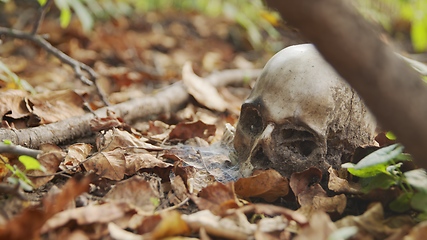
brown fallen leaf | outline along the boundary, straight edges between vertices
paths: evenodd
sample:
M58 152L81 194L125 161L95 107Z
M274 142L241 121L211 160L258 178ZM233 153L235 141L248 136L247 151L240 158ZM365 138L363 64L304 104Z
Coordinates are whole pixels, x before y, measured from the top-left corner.
M147 139L143 138L138 138L126 131L121 130L114 128L107 131L102 135L99 136L96 140L97 144L97 148L103 151L110 151L119 148L138 147L144 149L158 151L163 150L163 148L147 143Z
M158 207L158 203L156 203L163 194L160 190L160 178L154 178L150 179L150 182L144 179L142 176L135 176L117 183L115 187L107 193L104 199L108 201L121 202L125 202L130 205L142 211L147 213L151 213ZM154 187L157 186L157 188Z
M55 197L50 197L43 200L43 208L35 207L28 207L20 214L10 220L5 224L0 226L0 239L18 240L25 239L37 239L42 227L52 216L60 211L71 201L84 192L88 190L90 181L90 177L85 177L81 179L73 178L67 181L67 183L62 187L62 191ZM52 201L53 198L56 201Z
M163 168L172 168L173 166L174 165L163 161L156 157L154 155L143 149L128 149L125 155L126 166L126 170L125 174L129 176L134 175L138 171L142 169Z
M199 193L197 198L194 194L191 198L197 205L199 209L203 210L207 209L211 211L215 215L223 216L227 210L240 207L240 205L234 192L234 188L233 183L224 184L220 183L215 183L202 189Z
M40 233L45 233L52 230L59 228L65 225L71 221L75 221L78 225L82 227L86 225L97 223L108 223L115 220L125 217L128 213L132 215L136 212L130 208L128 204L121 202L123 203L106 203L99 205L90 205L83 207L68 210L58 213L48 220L43 226Z
M337 229L337 228L331 220L329 216L325 213L321 211L316 211L311 217L307 226L303 227L299 233L295 238L295 240L310 240L314 239L319 240L325 240L329 239L329 235L334 231Z
M216 128L215 125L212 125L206 124L201 121L197 121L197 122L190 123L182 122L178 123L174 129L169 133L169 138L172 140L177 139L181 141L185 141L191 138L199 137L203 139L208 140L208 138L215 135Z
M21 90L16 90L9 89L9 90L4 92L0 92L0 117L2 118L6 116L11 118L16 119L22 118L28 116L30 113L26 107L22 105L23 99L29 94L25 91Z
M83 163L84 168L88 171L92 171L101 177L113 180L120 180L124 178L126 167L125 155L125 151L121 148L117 148L111 151L103 152L96 154L91 158Z
M45 152L38 156L38 160L42 166L47 170L44 172L38 170L34 170L28 171L29 178L32 182L34 187L38 188L44 185L56 176L54 175L58 170L60 164L64 158L65 154L62 149L55 145L51 144L45 144L41 148ZM45 175L51 175L46 177L36 177L39 176L43 176Z
M295 221L298 225L303 226L307 225L308 221L306 217L300 213L297 212L283 207L271 205L272 204L250 204L237 209L236 210L232 209L229 214L230 214L234 211L238 211L242 212L246 214L250 213L263 214L270 216L272 216L281 215L285 217L289 220L291 220Z
M259 197L269 202L273 202L280 197L286 196L289 192L289 182L287 178L281 176L281 174L274 170L265 170L263 171L259 171L252 176L247 178L240 178L235 184L235 190L237 195L244 198L253 197Z
M194 73L190 62L186 62L183 67L182 72L182 80L187 89L188 93L194 97L197 102L210 109L222 112L226 110L228 105L218 92L216 88L211 84L198 76Z
M77 143L68 147L67 151L67 155L66 155L64 160L59 167L63 170L65 170L73 172L80 172L81 170L80 164L85 161L90 152L92 148L93 147L89 144L83 143Z
M129 127L124 123L123 119L116 116L115 113L110 110L107 110L107 117L103 118L95 118L90 121L90 125L91 131L96 132L98 132L102 130L106 130L114 128L118 128Z
M374 239L384 239L393 234L399 231L399 228L391 228L385 224L384 219L384 211L381 203L373 203L361 216L347 216L334 223L339 228L351 226L355 226L358 227L358 235L362 235L360 237L367 235ZM356 235L354 239L363 239Z
M293 173L290 178L290 182L289 183L290 187L297 198L300 193L305 191L312 185L320 182L322 178L322 173L320 169L313 167L312 167L304 171Z
M160 214L161 218L161 220L153 230L153 231L147 235L153 239L163 239L169 237L177 236L182 235L186 235L190 233L190 229L186 222L181 218L181 214L177 211L167 211L169 212L164 212Z
M56 122L62 120L67 119L74 116L80 116L84 114L83 105L83 101L81 97L76 93L72 90L60 90L62 91L48 92L44 93L30 96L26 97L25 101L27 108L34 116L30 118L29 123L30 126L35 126L41 124L46 124Z
M338 177L336 169L330 168L328 170L329 174L328 188L333 191L339 193L362 194L361 187L361 186L352 182L350 183L345 179Z

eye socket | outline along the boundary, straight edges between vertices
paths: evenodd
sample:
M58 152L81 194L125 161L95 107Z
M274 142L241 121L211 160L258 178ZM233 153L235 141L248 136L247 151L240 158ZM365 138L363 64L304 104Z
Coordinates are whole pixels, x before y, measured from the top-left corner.
M259 111L254 106L246 104L245 103L242 107L239 123L240 123L243 131L248 132L254 135L256 135L260 134L263 129L263 121Z

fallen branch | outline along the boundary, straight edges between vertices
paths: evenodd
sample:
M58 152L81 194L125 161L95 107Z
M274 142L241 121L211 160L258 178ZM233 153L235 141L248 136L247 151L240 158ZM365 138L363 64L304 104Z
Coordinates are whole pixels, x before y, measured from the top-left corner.
M267 0L268 5L278 10L284 19L298 28L309 40L313 42L324 57L336 70L339 74L345 78L364 100L382 126L394 132L401 143L405 145L407 151L412 154L418 166L427 168L427 127L426 123L427 113L425 106L427 102L427 85L421 80L419 75L412 69L387 46L379 39L371 24L364 20L354 8L348 5L349 1L335 0L325 0L321 1L315 0L285 0L281 1Z
M136 120L145 120L152 119L161 114L166 114L174 112L184 107L190 98L182 82L178 82L150 96L145 97L132 100L111 106L102 108L97 110L93 113L88 113L84 115L67 119L59 122L32 128L16 130L17 129L0 129L0 140L8 139L15 144L24 146L35 149L44 143L52 143L56 144L68 142L73 139L80 138L91 135L92 133L89 125L91 120L97 117L101 118L106 117L107 110L115 112L117 116L122 117L126 122L130 123ZM207 77L206 80L216 87L242 83L244 79L252 79L258 77L261 70L227 70L215 73Z

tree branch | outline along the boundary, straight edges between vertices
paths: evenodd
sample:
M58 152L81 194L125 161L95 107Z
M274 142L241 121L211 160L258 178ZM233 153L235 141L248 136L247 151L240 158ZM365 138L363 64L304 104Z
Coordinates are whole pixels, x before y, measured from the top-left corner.
M162 114L175 112L185 106L189 99L189 95L186 90L182 82L178 82L152 95L132 100L111 106L102 108L97 110L93 113L88 113L84 115L71 118L58 122L33 128L23 129L19 130L13 129L0 129L0 140L8 139L15 144L35 149L44 143L52 143L57 144L66 142L76 138L81 138L93 134L90 128L90 121L98 117L104 119L108 110L114 111L116 115L123 118L126 122L130 123L136 120L148 120ZM205 79L215 86L224 86L232 84L242 84L244 79L252 79L259 76L261 70L227 70L215 73Z

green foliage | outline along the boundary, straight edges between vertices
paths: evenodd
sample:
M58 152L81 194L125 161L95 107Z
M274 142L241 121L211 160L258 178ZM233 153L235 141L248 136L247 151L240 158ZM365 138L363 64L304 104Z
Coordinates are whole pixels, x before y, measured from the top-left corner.
M371 19L380 23L386 30L391 31L393 30L392 22L396 20L404 20L411 23L410 33L413 47L415 51L420 52L427 50L427 1L423 0L358 0L359 8L364 15Z
M20 78L13 72L1 61L0 62L0 81L7 83L7 84L6 88L10 88L15 89L15 88L25 90L34 93L36 92L34 88L26 81Z
M416 169L403 173L400 168L403 161L411 160L411 157L407 154L403 153L403 145L395 144L380 149L370 154L361 160L357 164L349 163L342 164L342 167L347 169L351 174L360 178L360 183L362 187L362 191L366 193L376 189L388 189L395 186L400 188L402 191L401 195L391 202L389 208L396 212L404 212L413 209L421 212L418 218L421 220L427 218L427 175L424 169Z
M55 0L55 4L61 10L60 19L61 26L66 28L69 24L74 11L82 25L83 29L87 32L91 30L94 24L95 18L101 18L121 16L136 12L163 11L172 9L180 11L195 11L212 16L217 16L222 15L238 23L246 30L249 41L255 49L265 48L263 33L264 32L273 39L278 40L279 34L273 25L277 24L280 18L278 14L267 10L261 0L218 0L214 1L208 0L148 0L144 1L136 0L124 0L120 1L114 0L103 0L99 1L87 0ZM46 4L46 0L38 0L40 6Z
M24 171L20 170L16 165L12 165L8 163L7 159L0 155L0 159L8 170L13 174L7 179L9 183L15 185L19 185L23 189L27 191L33 191L33 184L26 174L30 170L37 170L45 172L47 170L40 163L38 160L30 156L24 155L19 156L18 160L22 163L25 169ZM9 140L3 140L2 144L11 146L14 144Z

